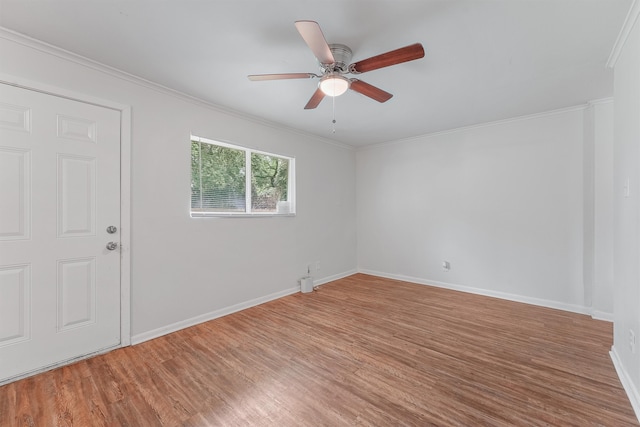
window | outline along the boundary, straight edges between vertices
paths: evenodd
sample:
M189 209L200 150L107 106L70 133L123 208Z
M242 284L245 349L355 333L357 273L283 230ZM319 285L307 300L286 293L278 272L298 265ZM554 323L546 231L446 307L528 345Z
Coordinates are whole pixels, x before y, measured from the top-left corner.
M295 162L293 158L249 149L229 144L191 136L191 216L246 215L283 215L295 213L294 193L295 171Z

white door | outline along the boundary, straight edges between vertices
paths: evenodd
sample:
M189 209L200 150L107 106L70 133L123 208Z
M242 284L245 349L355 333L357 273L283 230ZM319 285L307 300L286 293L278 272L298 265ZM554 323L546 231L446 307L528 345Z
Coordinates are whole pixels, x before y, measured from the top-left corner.
M0 83L0 383L120 344L120 247L110 250L106 246L108 242L119 243L120 225L120 111L7 85ZM118 231L107 233L108 226L113 226Z

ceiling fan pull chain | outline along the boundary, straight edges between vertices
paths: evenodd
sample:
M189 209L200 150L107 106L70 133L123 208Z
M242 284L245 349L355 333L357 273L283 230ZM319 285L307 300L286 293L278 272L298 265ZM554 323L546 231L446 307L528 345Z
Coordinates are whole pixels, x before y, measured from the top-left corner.
M332 133L336 134L334 133L336 132L335 125L336 122L335 117L335 98L337 97L332 97L332 108L333 112L332 121Z

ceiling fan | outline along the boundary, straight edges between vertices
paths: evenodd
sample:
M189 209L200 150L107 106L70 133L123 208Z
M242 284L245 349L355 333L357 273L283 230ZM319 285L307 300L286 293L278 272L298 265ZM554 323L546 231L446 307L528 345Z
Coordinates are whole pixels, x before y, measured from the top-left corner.
M378 55L350 64L352 52L348 46L341 44L328 44L318 23L314 21L301 20L295 22L296 28L317 59L321 70L322 74L305 73L263 74L247 76L251 81L316 78L320 79L317 89L306 105L304 109L313 109L317 107L325 96L338 96L350 89L382 103L390 99L393 95L385 91L356 78L346 78L346 74L358 74L422 58L425 54L422 44L417 43Z

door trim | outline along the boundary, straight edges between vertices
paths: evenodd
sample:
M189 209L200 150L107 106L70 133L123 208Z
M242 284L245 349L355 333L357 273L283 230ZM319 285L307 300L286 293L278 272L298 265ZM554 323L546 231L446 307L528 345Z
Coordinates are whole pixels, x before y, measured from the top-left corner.
M89 95L10 75L0 73L0 83L45 94L77 101L115 110L120 112L120 219L120 240L121 244L120 257L121 266L120 271L120 345L114 348L124 347L131 345L131 106L118 103ZM91 356L95 353L74 358L73 361Z

